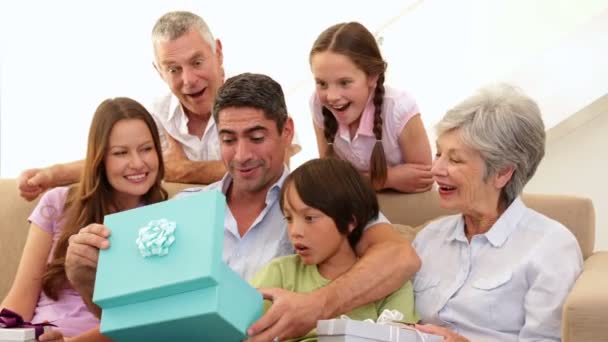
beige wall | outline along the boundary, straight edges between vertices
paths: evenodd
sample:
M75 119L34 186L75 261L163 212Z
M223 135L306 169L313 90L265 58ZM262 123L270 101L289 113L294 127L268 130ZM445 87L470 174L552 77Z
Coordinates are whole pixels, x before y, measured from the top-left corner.
M559 193L583 196L591 198L594 203L596 215L596 235L595 250L608 250L608 94L552 129L548 133L546 155L534 177L526 187L525 192Z

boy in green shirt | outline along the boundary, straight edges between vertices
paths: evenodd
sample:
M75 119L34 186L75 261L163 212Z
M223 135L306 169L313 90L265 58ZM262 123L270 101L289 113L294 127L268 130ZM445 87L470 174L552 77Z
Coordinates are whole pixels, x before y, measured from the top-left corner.
M280 194L280 205L287 222L289 236L297 254L274 259L251 279L252 286L259 288L280 288L295 292L310 292L326 285L349 270L355 263L357 259L355 248L367 223L378 216L379 207L376 195L371 186L349 162L332 158L310 160L292 172L285 181ZM402 313L404 322L416 323L419 319L414 309L414 296L411 282L407 281L400 289L384 299L357 308L346 314L351 319L360 320L371 319L376 320L385 309L396 310ZM306 335L292 341L316 341L316 333L314 329ZM264 311L269 310L271 301L264 301Z

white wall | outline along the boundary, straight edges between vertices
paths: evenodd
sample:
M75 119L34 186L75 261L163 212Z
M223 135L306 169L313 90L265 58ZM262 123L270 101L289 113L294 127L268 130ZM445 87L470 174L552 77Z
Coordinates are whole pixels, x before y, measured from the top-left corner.
M596 217L596 233L595 250L608 250L608 200L606 178L608 167L608 96L604 96L587 107L569 119L548 132L546 155L535 175L524 191L529 192L578 195L591 198L594 204Z
M553 46L608 6L607 0L491 0L426 0L388 1L379 6L371 6L368 0L251 1L235 0L208 2L195 0L103 1L0 1L0 177L15 177L22 169L83 158L90 119L97 104L107 97L129 96L146 103L166 90L153 68L149 33L156 19L166 11L180 9L190 10L202 15L223 43L228 76L246 71L267 73L284 85L289 109L295 121L303 151L294 158L293 166L317 155L316 146L307 104L313 85L308 64L308 51L314 39L321 30L333 23L349 20L361 21L373 32L379 31L384 37L383 51L389 63L388 83L411 91L418 100L425 124L432 125L451 106L483 83L506 78L520 66L533 59L544 49ZM551 90L548 98L540 99L541 108L556 87L555 79L546 75L530 79L516 75L512 82L523 87L540 84ZM587 57L568 53L564 66L576 70ZM596 89L602 78L590 79L588 87ZM533 63L528 70L538 70Z

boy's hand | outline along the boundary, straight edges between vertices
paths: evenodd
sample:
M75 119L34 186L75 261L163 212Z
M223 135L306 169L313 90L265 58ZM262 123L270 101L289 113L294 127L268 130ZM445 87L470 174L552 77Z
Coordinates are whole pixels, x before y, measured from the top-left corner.
M269 310L256 322L249 328L247 332L252 338L246 341L255 342L282 340L303 336L315 328L318 320L322 318L325 300L319 294L313 293L296 293L277 288L271 289L259 289L265 299L272 301L273 303Z

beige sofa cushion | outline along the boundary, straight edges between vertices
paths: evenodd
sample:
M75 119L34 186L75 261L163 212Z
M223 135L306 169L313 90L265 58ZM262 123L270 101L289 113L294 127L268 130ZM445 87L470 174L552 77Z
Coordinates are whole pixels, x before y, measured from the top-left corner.
M523 200L527 206L561 223L568 228L575 236L579 243L584 259L586 259L593 254L595 239L595 213L592 201L587 198L573 196L561 195L524 194Z

